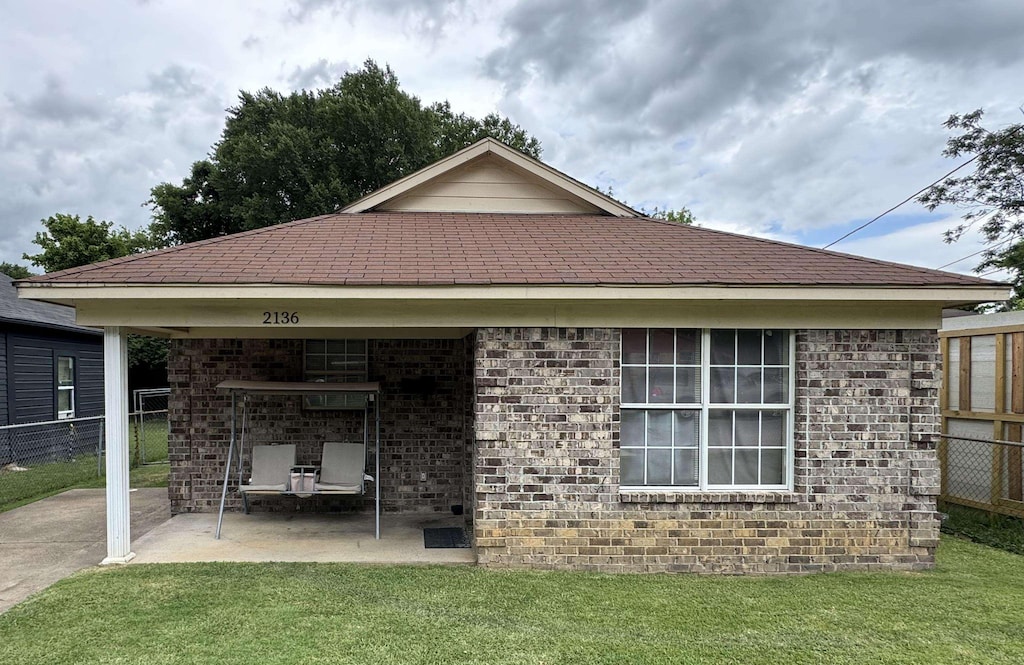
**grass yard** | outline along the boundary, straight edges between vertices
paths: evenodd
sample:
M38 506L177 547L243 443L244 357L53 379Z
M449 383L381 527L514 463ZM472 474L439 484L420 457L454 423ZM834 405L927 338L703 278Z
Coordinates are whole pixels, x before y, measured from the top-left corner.
M1008 551L1024 555L1024 519L993 513L945 502L939 508L948 515L942 526L943 531Z
M83 488L99 488L105 486L105 478L99 475L97 455L80 455L72 461L43 464L29 467L27 471L0 471L0 512L4 512L70 489ZM164 419L147 421L141 429L133 418L130 422L129 439L133 452L130 482L132 487L166 487L169 467L165 462L138 466L139 457L136 453L142 449L147 463L167 460L167 423Z
M79 457L72 462L46 464L30 468L26 471L14 472L7 472L0 474L0 512L4 512L70 489L83 488L101 488L105 486L105 477L97 476L97 459L95 455ZM130 484L131 488L146 487L167 487L169 464L162 463L133 468L130 472Z
M470 567L395 567L340 564L197 564L132 566L88 571L66 580L0 616L0 663L63 663L537 663L922 663L1024 663L1024 557L947 537L943 541L936 571L916 574L878 573L761 578L488 571Z

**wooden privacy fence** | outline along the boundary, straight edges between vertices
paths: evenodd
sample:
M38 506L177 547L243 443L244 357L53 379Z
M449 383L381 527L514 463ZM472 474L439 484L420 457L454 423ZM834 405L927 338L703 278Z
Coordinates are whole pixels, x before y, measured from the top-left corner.
M946 320L939 336L944 363L943 384L940 395L943 437L939 444L941 471L941 497L944 501L1009 515L1024 517L1024 445L1021 440L1024 423L1024 311L999 314L961 317Z

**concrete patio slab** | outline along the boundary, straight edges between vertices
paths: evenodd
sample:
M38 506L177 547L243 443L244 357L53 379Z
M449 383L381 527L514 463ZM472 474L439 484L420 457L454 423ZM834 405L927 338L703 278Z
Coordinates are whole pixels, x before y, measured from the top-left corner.
M78 489L65 492L0 514L0 612L4 612L34 593L81 569L98 564L106 554L105 489ZM146 532L170 517L167 488L143 488L130 491L132 538Z
M130 565L145 563L171 563L217 561L246 562L288 561L293 562L347 562L421 564L476 564L476 555L474 549L425 549L422 528L465 526L465 518L430 514L383 515L381 519L381 540L374 539L374 519L372 514L256 513L247 515L240 513L225 513L221 540L214 539L217 515L212 513L178 514L132 543L136 556Z

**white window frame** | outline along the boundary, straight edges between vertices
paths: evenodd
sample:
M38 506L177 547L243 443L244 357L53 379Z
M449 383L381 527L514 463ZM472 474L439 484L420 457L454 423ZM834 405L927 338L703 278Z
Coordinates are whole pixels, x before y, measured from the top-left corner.
M65 355L58 353L56 356L55 367L56 401L55 405L56 419L61 420L74 418L76 411L75 397L76 387L76 367L77 361L75 356L71 355ZM61 385L60 372L60 360L67 357L71 362L71 385ZM59 410L61 392L68 392L71 406L70 410Z
M369 341L365 339L305 339L303 346L303 377L305 381L336 382L364 382L368 380ZM352 342L362 342L361 364L361 371L357 372L346 370L333 371L328 369L320 370L307 370L307 358L310 353L308 348L311 341L324 342L324 352L315 355L323 355L326 359L333 355L343 355L347 358L353 355L347 351L343 354L328 352L329 342L343 342L347 345ZM367 393L326 393L322 395L307 395L303 397L303 408L308 410L325 411L362 410L367 407Z
M650 377L650 347L652 330L671 330L675 341L678 330L700 330L700 369L701 401L693 403L620 403L620 436L619 443L620 457L622 448L621 429L621 412L626 410L651 411L655 410L680 411L696 411L700 419L698 448L699 458L698 485L619 485L620 492L648 492L697 493L743 491L792 491L794 486L794 468L795 464L794 443L795 425L796 347L795 330L782 330L788 337L788 401L784 403L760 404L712 403L710 386L711 362L711 328L669 328L657 327L636 328L645 331L647 342L647 358L644 364ZM783 411L786 415L783 484L721 484L709 485L708 480L708 453L709 413L715 410L740 411ZM625 367L639 367L636 363L624 364L624 346L620 337L620 401L622 397L622 375ZM760 330L778 330L773 328L714 328L714 330ZM675 356L671 367L689 367L690 365L679 365ZM737 357L735 367L756 367L753 365L740 365ZM672 424L672 436L676 435L674 418ZM655 364L654 367L669 365ZM645 463L645 479L647 471Z

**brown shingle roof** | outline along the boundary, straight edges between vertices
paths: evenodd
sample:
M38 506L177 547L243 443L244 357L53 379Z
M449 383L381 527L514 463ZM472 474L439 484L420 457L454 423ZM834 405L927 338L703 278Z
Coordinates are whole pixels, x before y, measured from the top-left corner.
M39 283L177 284L442 285L461 284L547 284L943 286L993 285L987 280L650 219L586 215L399 213L332 214L48 274L29 281Z

